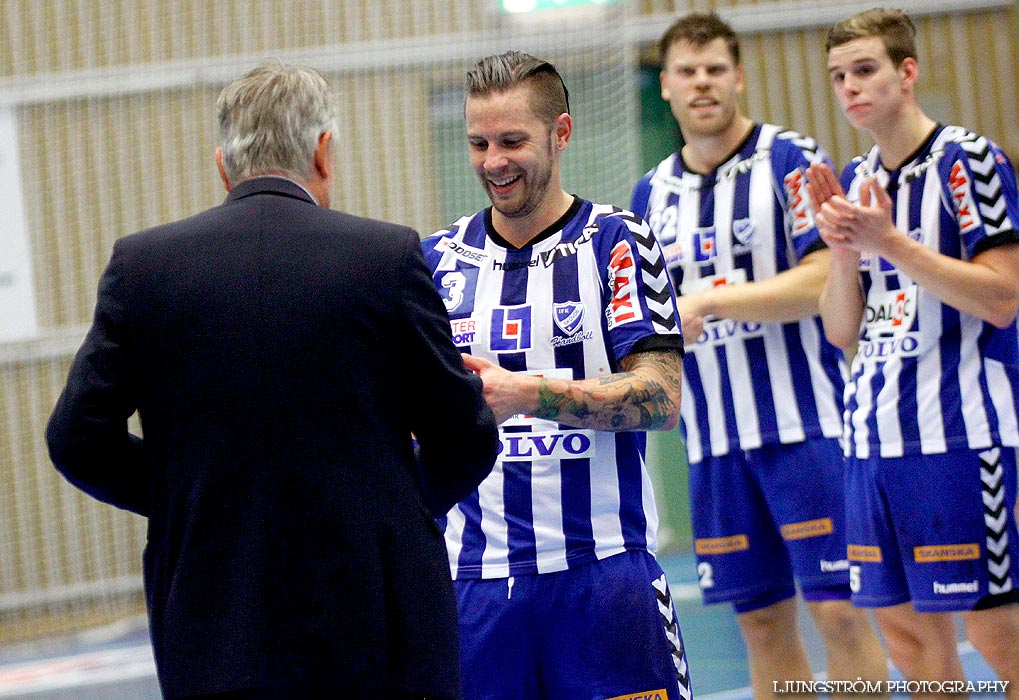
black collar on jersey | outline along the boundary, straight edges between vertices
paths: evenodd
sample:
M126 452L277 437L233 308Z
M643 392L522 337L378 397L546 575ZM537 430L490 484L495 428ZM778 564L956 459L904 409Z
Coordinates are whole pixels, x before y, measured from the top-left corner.
M890 168L885 165L881 159L881 154L879 149L878 155L878 159L881 168L890 174L894 173L899 170L904 166L918 159L923 153L929 149L937 135L943 128L943 124L937 123L917 148L900 163L894 168Z
M756 139L761 129L761 124L753 123L745 136L733 150L719 162L718 166L708 173L701 173L690 167L683 157L681 148L678 153L684 170L696 175L706 176L717 172L717 168L724 164L729 162L733 157L740 153L751 139Z
M520 250L534 245L558 232L576 215L580 208L583 200L578 195L573 195L573 202L566 212L555 222L532 238L523 246L518 248L507 241L497 232L494 226L492 216L492 206L484 210L484 222L488 236L499 246L513 250Z

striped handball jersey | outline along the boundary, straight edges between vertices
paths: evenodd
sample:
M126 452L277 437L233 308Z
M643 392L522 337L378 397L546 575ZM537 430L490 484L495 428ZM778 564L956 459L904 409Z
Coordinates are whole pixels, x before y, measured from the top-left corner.
M650 171L635 187L631 209L647 218L662 247L677 289L684 295L722 285L736 285L771 278L797 264L804 256L822 247L805 186L806 167L827 159L814 140L774 125L756 125L732 156L709 174L688 171L678 151ZM706 318L705 331L684 357L682 423L689 461L695 463L736 450L749 450L769 444L789 444L816 437L839 437L842 432L842 398L844 371L840 353L825 340L818 316L788 323L762 323Z
M942 453L955 448L982 449L993 445L1014 446L1019 444L1017 417L1019 375L1016 322L1002 330L944 303L878 255L863 254L860 269L866 304L860 339L846 393L846 454L862 458ZM874 175L892 198L896 229L948 257L965 260L997 246L1019 241L1019 209L1014 172L1005 155L987 139L957 126L939 126L913 156L895 172L884 169L877 148L853 160L843 172L842 183L850 201L858 202L861 183Z
M460 220L422 241L425 256L449 313L454 341L463 352L486 358L512 371L565 379L584 379L616 373L619 359L634 352L683 348L671 287L658 244L645 223L628 211L577 199L561 219L520 250L509 245L493 230L490 208ZM607 432L574 428L519 414L500 425L501 450L495 468L475 493L450 510L444 528L453 578L493 578L560 571L629 550L656 551L657 515L649 476L644 463L644 432Z

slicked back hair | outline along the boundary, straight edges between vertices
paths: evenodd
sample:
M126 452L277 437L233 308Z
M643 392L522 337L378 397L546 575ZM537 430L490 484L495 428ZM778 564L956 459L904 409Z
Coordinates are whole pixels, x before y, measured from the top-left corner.
M326 132L337 133L338 107L334 96L322 75L313 69L271 61L260 65L225 88L216 100L224 167L230 180L242 180L261 174L278 173L301 179L310 175L314 164L314 155L321 135Z
M510 51L482 58L466 75L465 85L467 98L485 96L506 91L525 84L531 88L531 108L540 118L552 124L560 114L569 113L568 91L558 71L551 63L522 52Z

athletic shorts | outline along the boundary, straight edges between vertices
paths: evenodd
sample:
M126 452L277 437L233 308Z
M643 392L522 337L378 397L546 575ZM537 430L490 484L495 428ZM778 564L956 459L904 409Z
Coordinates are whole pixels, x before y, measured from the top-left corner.
M689 464L690 499L699 583L705 603L732 602L737 612L747 612L795 596L797 581L806 600L848 599L850 594L844 523L844 457L837 439L820 438L787 445L770 445L747 451L739 451Z
M691 695L685 650L665 576L652 554L641 551L623 553L566 571L495 579L457 579L454 583L460 613L461 659L465 700L621 700L633 698L689 700Z
M941 454L896 458L848 459L846 489L848 519L847 528L854 604L866 607L881 607L912 601L916 610L930 612L972 610L1015 601L1019 554L1014 508L1016 504L1016 453L1011 447L982 450L956 450Z

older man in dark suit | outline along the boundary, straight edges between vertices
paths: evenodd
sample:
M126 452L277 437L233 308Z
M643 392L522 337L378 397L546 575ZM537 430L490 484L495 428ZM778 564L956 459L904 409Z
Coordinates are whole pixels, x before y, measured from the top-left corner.
M52 461L70 482L101 500L149 517L144 569L151 633L161 688L167 698L460 698L456 613L443 542L433 518L470 493L489 472L498 447L494 418L481 397L479 380L464 369L413 229L329 211L337 110L325 80L313 70L276 63L261 66L226 88L217 101L222 141L215 158L229 195L223 204L190 218L120 239L101 281L94 320L48 426ZM127 420L137 409L145 439L129 434Z

